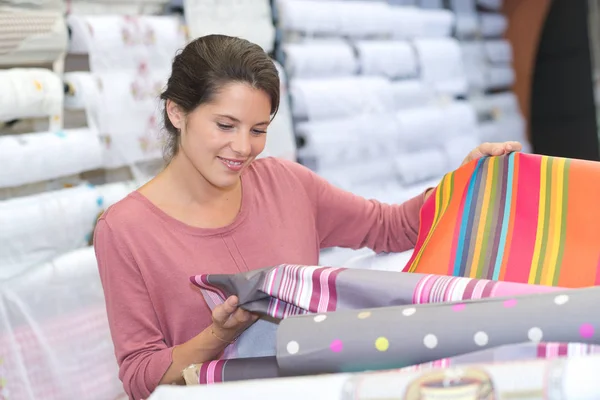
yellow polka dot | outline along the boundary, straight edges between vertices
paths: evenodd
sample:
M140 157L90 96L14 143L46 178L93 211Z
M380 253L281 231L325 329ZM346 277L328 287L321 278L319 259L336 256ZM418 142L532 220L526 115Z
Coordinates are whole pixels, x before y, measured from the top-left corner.
M371 316L371 312L365 311L367 312L362 312L358 314L358 318L361 319L365 319Z
M54 118L53 119L55 122L60 121L60 116L56 115L52 117Z
M375 346L378 351L382 351L383 352L388 350L389 346L389 342L387 338L383 337L379 337L375 342Z
M41 91L42 89L42 85L39 81L35 80L34 79L34 84L36 88L36 90Z

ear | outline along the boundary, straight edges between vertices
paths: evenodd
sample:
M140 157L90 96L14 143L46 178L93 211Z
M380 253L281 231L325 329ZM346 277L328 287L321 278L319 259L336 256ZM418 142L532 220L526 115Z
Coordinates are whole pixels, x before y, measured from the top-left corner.
M169 119L175 128L180 129L182 128L184 121L184 114L179 105L167 98L166 105L166 109Z

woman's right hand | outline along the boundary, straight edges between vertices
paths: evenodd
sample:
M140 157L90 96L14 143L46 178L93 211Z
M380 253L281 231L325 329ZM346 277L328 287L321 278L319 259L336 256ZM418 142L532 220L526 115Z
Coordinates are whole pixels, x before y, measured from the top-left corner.
M213 334L223 341L232 342L245 330L250 326L258 319L258 315L252 313L244 310L238 307L238 298L235 296L230 296L224 303L214 308L212 312L212 316L213 324L212 323Z

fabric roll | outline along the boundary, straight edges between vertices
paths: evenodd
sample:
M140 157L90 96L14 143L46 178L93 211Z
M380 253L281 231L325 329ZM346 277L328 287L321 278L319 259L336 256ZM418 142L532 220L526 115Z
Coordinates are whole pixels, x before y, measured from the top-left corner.
M11 399L31 399L40 398L55 400L83 398L96 400L105 399L115 399L123 394L122 385L118 378L118 372L105 309L103 292L97 267L93 248L87 248L68 253L45 263L39 264L8 280L0 280L0 351L1 393L9 395ZM63 233L69 227L59 220ZM48 218L62 220L55 214ZM6 240L2 238L2 251ZM65 382L64 376L71 377Z
M423 15L428 11L419 9L418 7L408 6L391 6L389 10L390 19L395 22L392 25L392 38L396 40L408 40L424 36L425 34L423 27Z
M2 168L0 172L0 187L14 187L71 175L100 168L103 164L102 155L102 150L97 133L88 129L74 129L64 131L0 136L0 159L2 159Z
M479 126L476 131L471 133L467 132L465 134L459 135L445 142L443 146L448 162L448 170L455 169L460 167L465 158L470 152L481 144L482 140L487 141L481 137Z
M268 357L244 358L212 361L200 364L196 364L189 367L184 371L184 377L187 385L199 385L250 380L276 378L280 376L279 370L275 356Z
M485 89L486 83L486 79L487 63L485 57L485 52L483 44L480 42L464 42L460 44L463 57L463 61L469 87L477 89Z
M402 110L396 113L396 119L399 125L399 131L400 133L398 141L399 145L403 147L405 152L421 150L431 147L432 143L445 140L443 113L442 108L435 106L415 108Z
M358 70L358 64L351 46L347 43L340 40L315 40L301 43L287 43L283 45L286 69L291 77L309 78L333 76L355 75Z
M455 17L456 21L455 24L455 33L457 37L461 38L472 37L476 36L479 32L479 21L478 17L476 13L458 13Z
M68 18L68 24L72 31L72 40L70 46L70 53L89 55L90 71L96 73L118 69L124 69L133 71L160 70L170 71L172 61L177 51L185 45L185 37L179 21L176 17L168 16L138 16L130 17L105 15L101 16L84 16L71 14Z
M397 110L420 107L429 106L433 104L436 97L432 87L427 85L418 79L412 79L390 82L390 88L392 92L394 104L394 108Z
M277 360L282 373L297 375L387 369L419 364L447 357L453 357L482 350L530 342L537 343L543 341L567 343L572 342L598 345L600 341L595 333L600 321L588 305L600 299L600 287L575 290L441 304L374 308L321 313L315 316L297 316L285 319L280 322L277 334Z
M541 293L558 290L548 287L428 275L378 271L368 271L344 268L283 265L234 275L199 275L191 278L192 283L200 288L205 300L211 309L222 303L231 295L237 295L242 308L278 320L297 315L374 307L385 307L395 305L422 304L532 293ZM276 331L280 338L281 327L261 319L261 324L242 334L238 340L226 349L226 358L234 354L238 357L256 357L259 351L262 357L274 354L273 342L264 339Z
M66 53L68 37L65 21L60 10L36 10L13 7L3 7L0 3L0 66L31 65L40 65L54 63Z
M422 25L421 29L422 37L447 37L451 36L455 25L455 20L454 13L448 10L440 9L431 9L427 10L422 10Z
M139 0L127 3L123 2L117 2L113 0L70 0L68 9L70 14L81 15L120 15L124 16L141 15L162 15L165 11L165 6L169 0Z
M269 157L271 156L286 159L292 161L296 161L297 155L297 151L296 140L293 127L292 120L291 110L287 88L288 87L286 74L282 66L278 62L273 61L277 68L279 73L280 83L280 102L277 114L272 120L269 125L265 148L259 157Z
M59 76L50 70L37 68L13 68L15 69L0 70L0 121L8 121L23 118L49 117L56 122L61 123L64 93L62 81Z
M387 79L376 77L342 77L326 79L295 79L291 81L292 113L296 118L321 119L354 116L358 114L364 114L383 113L392 111L394 106L393 96Z
M371 183L388 183L394 179L394 172L393 159L385 157L380 159L370 160L366 160L357 165L357 163L329 168L319 168L318 173L330 182L346 190L352 191L354 187Z
M0 241L4 244L0 248L0 280L20 275L36 265L42 264L62 254L85 246L90 242L97 217L108 207L124 197L136 188L136 184L132 182L124 182L93 187L86 185L7 200L0 202L0 220L4 229L0 231Z
M453 101L441 106L441 110L444 127L445 137L455 137L468 135L471 136L477 136L478 124L476 111L472 105L466 101Z
M408 42L394 41L360 41L355 43L358 53L358 59L360 67L360 73L363 75L369 75L382 76L393 79L397 79L415 77L418 72L418 68L416 56L411 46Z
M483 37L499 37L503 36L508 26L508 22L505 16L501 14L493 13L479 13L480 27L480 31Z
M360 1L335 1L337 4L335 11L339 15L340 21L340 29L336 34L355 38L378 37L382 37L389 36L392 30L393 19L392 21L389 13L390 7L386 2Z
M528 141L526 133L526 126L525 119L519 114L513 114L482 122L479 126L479 132L481 140L487 142L519 141L523 146L522 152L527 153L531 152L531 146Z
M516 95L512 92L504 92L500 93L496 93L474 98L470 100L471 103L478 113L484 115L488 119L500 119L506 116L520 115L520 109Z
M28 10L38 9L45 10L49 10L61 12L65 12L65 3L61 0L3 0L1 4L8 4L6 5L22 8Z
M275 28L272 22L271 6L269 0L184 0L184 7L185 20L191 39L211 34L221 34L243 38L259 45L267 52L273 52L275 40Z
M97 109L98 86L98 82L90 72L70 72L64 74L63 79L68 88L65 98L65 108L73 110L82 110L86 109L93 110Z
M395 159L395 169L399 180L402 185L407 186L415 184L435 178L441 178L448 169L448 161L444 152L440 149L430 149L428 150L423 150L400 155Z
M502 8L503 0L477 0L477 4L480 6L489 10L500 11Z
M511 87L515 82L515 74L514 70L510 64L504 65L490 65L486 72L486 89L506 89Z
M589 184L600 176L600 163L580 160L519 153L512 153L507 156L483 158L472 162L446 175L424 206L421 213L421 227L413 258L403 271L449 275L574 288L597 285L599 281L600 249L596 238L600 236L600 210L596 205L600 199L600 188Z
M483 45L487 58L491 63L498 64L510 64L513 60L513 52L511 44L508 40L502 39L504 40L490 40L484 41Z
M414 42L419 62L421 73L421 77L424 82L434 87L436 91L453 96L465 94L467 90L467 80L463 63L461 50L458 40L451 38L440 38L438 39L416 39Z
M104 166L108 168L117 168L139 162L157 160L162 157L163 141L161 109L159 101L159 95L168 77L168 71L154 71L141 74L133 72L116 71L94 75L99 83L97 116L98 120L98 131L102 133L101 139L104 151Z
M600 364L600 355L592 355L585 357L575 357L567 359L544 359L528 362L516 361L500 363L481 363L447 368L447 366L430 371L406 372L401 370L351 375L345 386L340 400L375 400L397 396L407 400L436 399L469 399L520 398L577 399L593 400L600 389L600 385L593 374L594 369Z

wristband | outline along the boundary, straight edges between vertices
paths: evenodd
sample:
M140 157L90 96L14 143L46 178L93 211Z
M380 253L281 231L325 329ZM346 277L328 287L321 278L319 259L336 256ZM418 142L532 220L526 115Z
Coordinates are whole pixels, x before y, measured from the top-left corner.
M234 342L238 339L236 338L232 341L228 341L220 337L216 334L215 333L213 328L212 327L210 331L212 335L213 336L220 341L224 343L231 344L236 343Z

